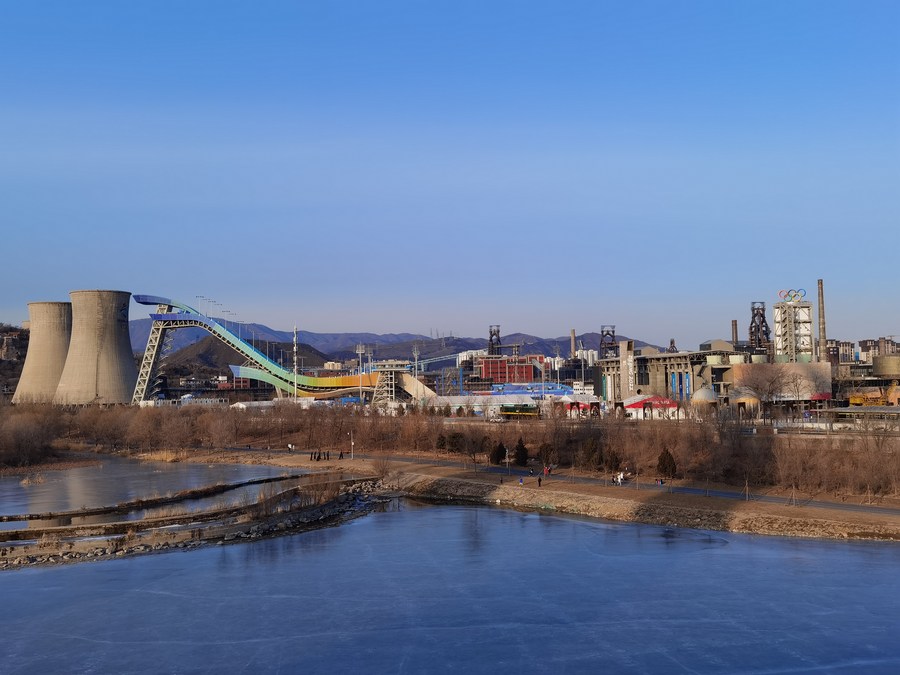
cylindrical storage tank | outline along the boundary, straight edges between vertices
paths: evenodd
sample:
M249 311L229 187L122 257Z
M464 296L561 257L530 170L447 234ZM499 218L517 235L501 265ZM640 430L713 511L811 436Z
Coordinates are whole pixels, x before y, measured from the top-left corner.
M72 305L67 302L36 302L28 304L30 335L28 349L22 373L12 401L14 403L50 403L53 399L65 365L72 331Z
M707 364L712 365L722 365L722 355L707 355L706 360Z
M769 358L765 355L752 354L751 357L751 363L767 363Z
M872 372L874 377L891 378L900 378L900 355L886 355L884 356L877 356L873 357L873 367Z
M137 371L130 343L128 319L130 292L103 290L84 290L70 292L72 304L72 335L65 366L52 402L63 405L130 403L137 378Z
M729 356L729 363L733 365L745 363L746 361L745 355L741 354L733 354Z

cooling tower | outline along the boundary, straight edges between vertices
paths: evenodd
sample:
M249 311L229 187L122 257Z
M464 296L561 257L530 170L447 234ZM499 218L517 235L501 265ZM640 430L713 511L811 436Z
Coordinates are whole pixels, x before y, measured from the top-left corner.
M137 372L129 339L128 312L131 293L122 291L86 290L70 292L72 311L72 336L63 372L53 400L54 404L69 405L131 403Z
M12 400L15 403L50 403L54 396L65 365L72 329L72 305L67 302L36 302L28 304L30 333L28 349L21 377Z

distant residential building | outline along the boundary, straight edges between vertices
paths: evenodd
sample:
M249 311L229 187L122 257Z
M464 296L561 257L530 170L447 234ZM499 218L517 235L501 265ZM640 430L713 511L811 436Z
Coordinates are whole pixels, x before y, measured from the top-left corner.
M596 350L590 350L580 349L575 351L575 358L584 361L586 367L592 367L599 359L599 352Z
M828 339L826 344L829 358L827 359L834 365L841 363L849 363L855 361L855 343L850 341L841 341L832 339Z
M891 338L884 337L880 337L876 339L870 339L860 340L859 345L859 361L867 363L872 363L874 358L880 356L887 356L900 353L900 345Z

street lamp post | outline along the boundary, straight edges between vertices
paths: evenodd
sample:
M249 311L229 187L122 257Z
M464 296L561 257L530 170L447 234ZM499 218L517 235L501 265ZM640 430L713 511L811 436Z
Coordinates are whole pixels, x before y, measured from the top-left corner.
M364 345L360 343L357 346L356 352L357 352L359 360L359 395L360 405L362 406L364 401L363 398L362 385L363 363L363 356L366 350Z

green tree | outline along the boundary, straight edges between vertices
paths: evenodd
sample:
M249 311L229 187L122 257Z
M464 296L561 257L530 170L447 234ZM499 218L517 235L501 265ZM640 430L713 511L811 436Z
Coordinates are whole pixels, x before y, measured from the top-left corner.
M676 462L670 451L666 448L664 448L658 457L657 472L661 475L673 479L677 472Z
M620 471L622 460L619 454L616 450L609 450L605 455L604 462L607 470L613 472Z
M526 466L528 459L528 450L522 438L520 437L514 449L514 463L518 466Z
M501 464L505 461L507 450L505 446L501 440L492 450L489 457L491 464L497 465Z

